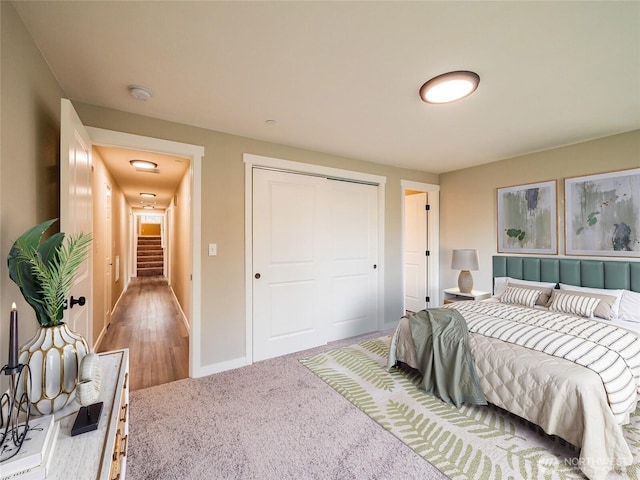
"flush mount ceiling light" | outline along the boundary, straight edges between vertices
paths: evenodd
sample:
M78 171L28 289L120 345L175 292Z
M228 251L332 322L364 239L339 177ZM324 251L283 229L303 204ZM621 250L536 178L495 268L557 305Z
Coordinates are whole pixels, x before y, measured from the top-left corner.
M129 85L128 88L130 95L137 99L142 101L146 101L150 99L153 94L151 90L145 87L137 85Z
M147 205L146 205L141 208L145 209L154 209L155 207Z
M150 193L140 193L140 196L146 198L152 198L156 197L156 194Z
M420 89L420 96L423 101L436 104L453 102L469 95L477 89L480 79L479 75L470 71L455 71L439 75L427 81Z
M144 160L134 159L135 160L130 160L130 164L134 167L142 169L147 169L149 170L156 169L158 165L156 163Z

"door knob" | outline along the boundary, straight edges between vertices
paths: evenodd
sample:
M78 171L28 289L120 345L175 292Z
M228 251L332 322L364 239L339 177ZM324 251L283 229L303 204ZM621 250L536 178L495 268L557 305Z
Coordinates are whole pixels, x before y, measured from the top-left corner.
M256 273L255 276L256 279L260 279L261 278L261 274L260 273Z
M73 295L72 297L71 295L70 302L70 308L74 308L72 307L77 304L81 306L84 306L86 302L86 298L84 296L80 296L78 299L74 299Z

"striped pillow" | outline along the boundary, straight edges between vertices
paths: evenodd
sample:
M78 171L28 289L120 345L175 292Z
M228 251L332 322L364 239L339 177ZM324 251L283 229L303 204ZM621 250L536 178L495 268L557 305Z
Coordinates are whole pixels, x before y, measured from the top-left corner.
M551 302L549 306L550 310L589 318L593 316L595 310L601 300L598 298L591 296L584 296L561 293L558 291L554 291L551 298Z
M500 299L501 302L526 306L531 308L535 305L536 301L542 293L542 291L528 288L512 287L507 287Z
M597 305L592 316L602 318L608 320L614 320L613 307L617 298L616 296L582 292L567 290L559 290L558 293L562 293L564 295L572 295L577 296L598 298L600 301ZM551 302L551 298L549 300L548 306Z
M508 286L533 290L537 290L541 292L539 296L536 301L536 305L544 306L546 307L550 299L553 288L549 288L538 286L528 285L508 282Z

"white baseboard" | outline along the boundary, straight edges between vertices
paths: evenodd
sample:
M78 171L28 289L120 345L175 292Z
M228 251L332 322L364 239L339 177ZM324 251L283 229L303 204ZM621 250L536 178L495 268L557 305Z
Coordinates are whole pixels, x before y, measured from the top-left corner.
M92 350L93 352L97 352L100 345L107 331L107 327L103 327L98 337L98 338L93 346Z
M95 343L94 347L94 351L97 351L107 331L107 327L105 326L102 330L98 338ZM115 304L111 312L111 314L112 318L114 314L118 307L120 302L124 295L128 286L128 284L122 291Z
M169 285L169 288L177 306L179 310L184 324L186 328L189 335L191 335L191 328L188 319L183 310L171 285Z

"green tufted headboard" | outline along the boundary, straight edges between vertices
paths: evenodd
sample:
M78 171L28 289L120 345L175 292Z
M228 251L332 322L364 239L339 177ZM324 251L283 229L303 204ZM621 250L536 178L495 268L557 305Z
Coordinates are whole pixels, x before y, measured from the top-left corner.
M536 257L493 256L493 277L509 277L533 281L562 283L586 287L613 289L625 289L640 292L640 262L628 261L588 260L568 258Z

